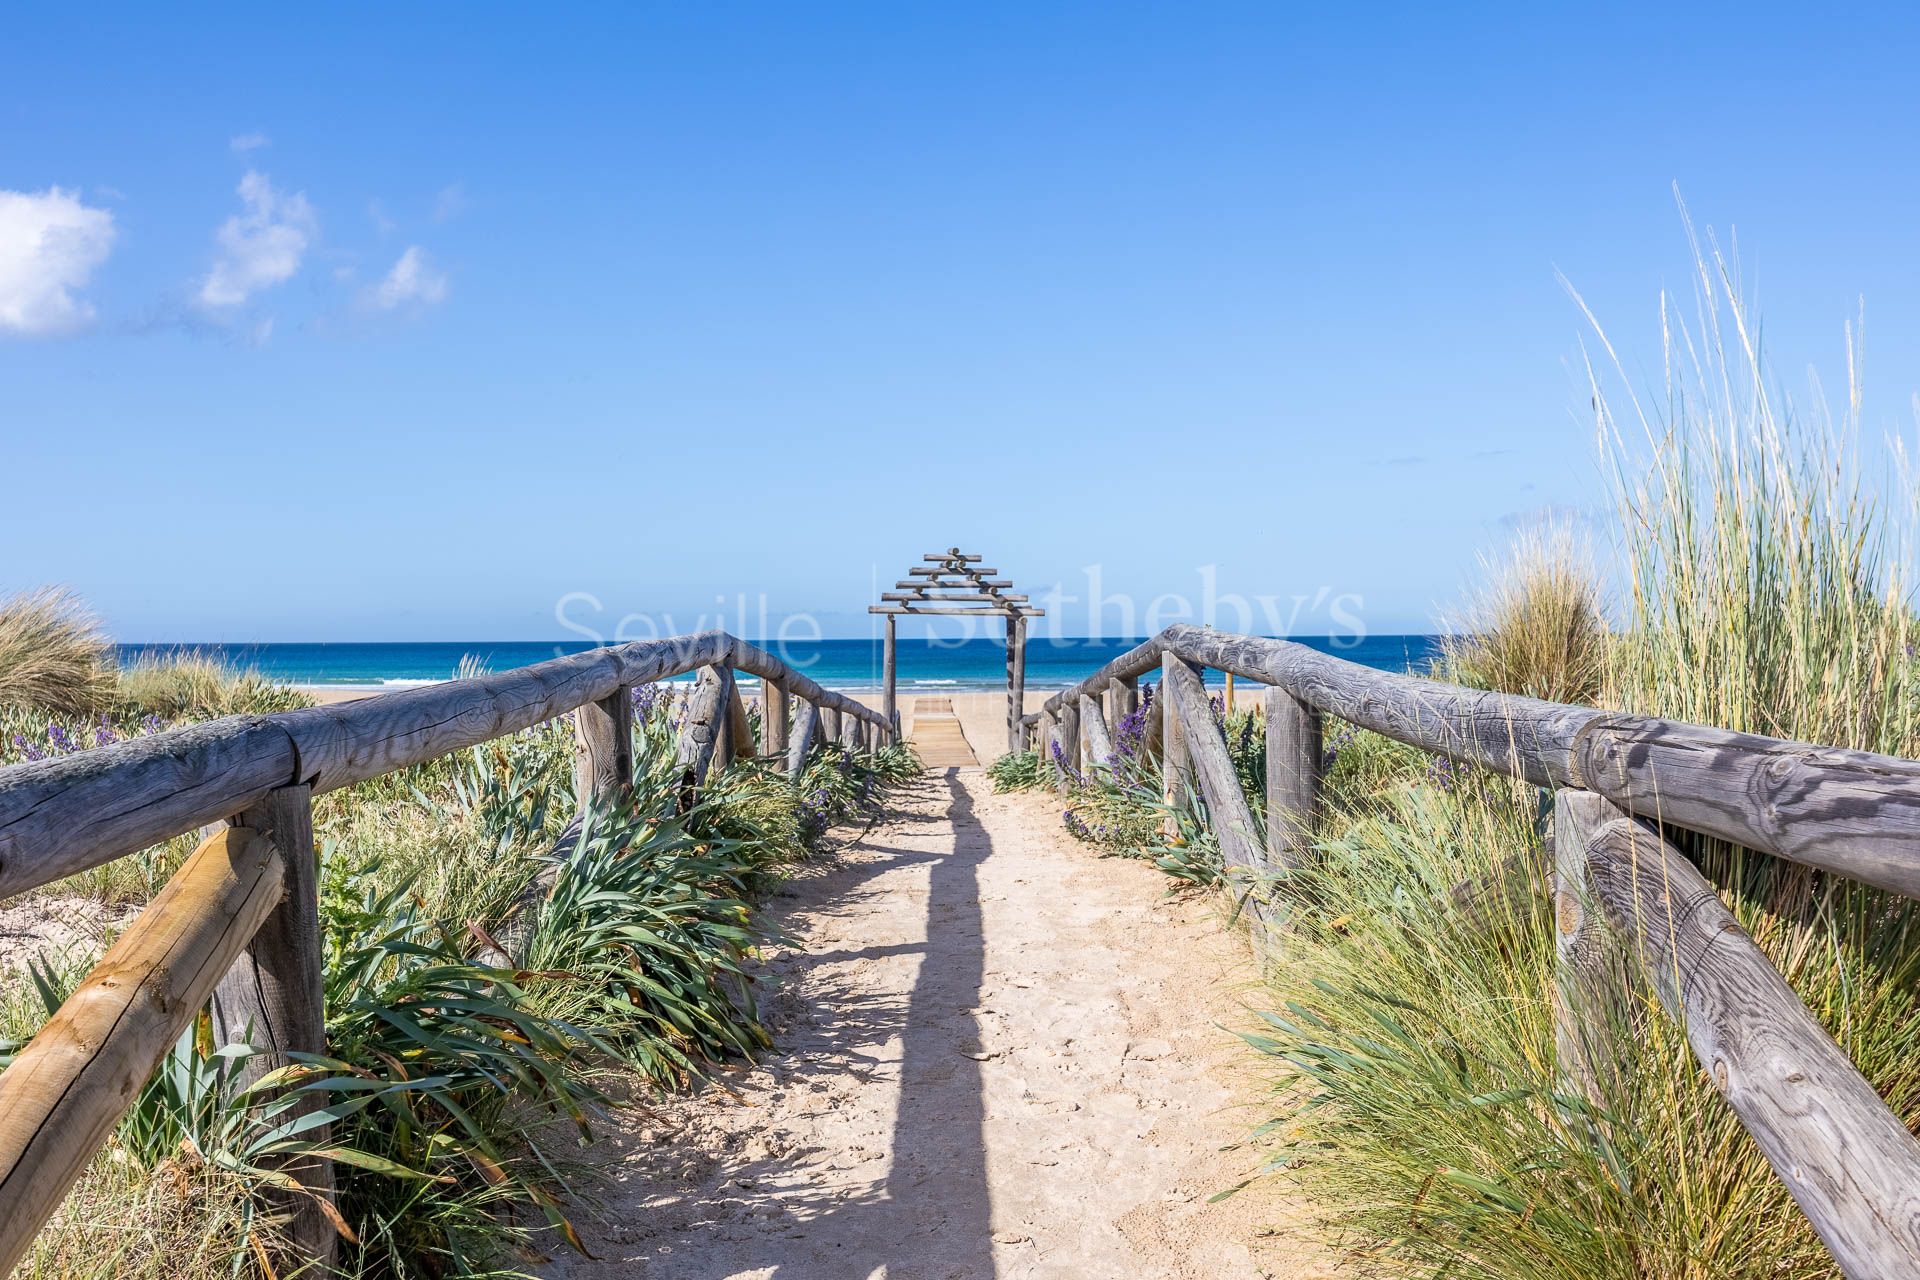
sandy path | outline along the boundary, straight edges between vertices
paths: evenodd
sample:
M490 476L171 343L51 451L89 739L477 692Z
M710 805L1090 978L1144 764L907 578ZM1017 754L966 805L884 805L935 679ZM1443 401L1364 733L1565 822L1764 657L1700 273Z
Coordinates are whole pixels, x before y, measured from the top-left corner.
M1099 858L1064 835L1049 797L994 795L977 769L928 774L891 819L821 870L793 883L784 921L796 944L770 953L772 1019L782 1053L720 1090L663 1104L621 1136L604 1221L585 1230L598 1261L557 1258L546 1274L569 1280L639 1277L685 1280L1013 1280L1017 1278L1302 1277L1332 1274L1312 1246L1262 1234L1296 1215L1274 1192L1258 1190L1212 1206L1206 1198L1243 1178L1255 1158L1244 1149L1222 1152L1257 1122L1250 1081L1231 1078L1248 1057L1220 1024L1245 1025L1235 994L1247 979L1244 952L1203 901L1168 902L1160 874L1139 863Z

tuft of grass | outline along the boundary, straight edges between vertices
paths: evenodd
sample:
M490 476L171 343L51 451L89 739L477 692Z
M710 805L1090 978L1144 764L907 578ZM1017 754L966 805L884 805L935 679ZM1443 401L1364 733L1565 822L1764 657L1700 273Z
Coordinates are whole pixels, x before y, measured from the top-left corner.
M96 618L74 594L62 588L44 587L20 592L0 602L0 707L63 716L89 716L105 706L113 685L114 668L111 650Z
M1609 633L1593 566L1568 527L1557 525L1527 531L1516 540L1501 560L1482 560L1483 585L1443 643L1441 660L1448 677L1462 684L1565 703L1590 704L1599 696L1607 665Z
M990 783L997 792L1005 793L1038 789L1049 784L1041 754L1033 749L1003 754L990 763L986 770Z
M121 670L113 695L128 716L157 716L166 721L202 720L240 714L265 714L312 705L310 697L288 686L276 684L252 670L236 669L213 656L199 652L164 656L146 655Z
M1267 970L1267 1025L1252 1043L1276 1064L1277 1108L1266 1133L1275 1167L1300 1182L1367 1274L1433 1274L1503 1280L1549 1274L1616 1280L1813 1280L1838 1274L1831 1258L1643 983L1629 993L1635 1033L1616 1041L1617 1076L1595 1100L1559 1092L1552 1034L1553 927L1546 910L1541 794L1507 780L1439 764L1368 734L1332 730L1327 812L1315 862L1283 886L1297 927ZM1480 684L1566 700L1583 687L1599 705L1911 757L1920 753L1911 571L1901 558L1919 532L1911 486L1865 478L1854 449L1858 392L1840 416L1795 417L1772 390L1735 274L1716 252L1701 253L1697 320L1664 314L1669 381L1652 404L1596 369L1593 400L1621 515L1620 630L1599 635L1597 669L1563 640L1589 631L1590 590L1557 550L1522 552L1517 579L1495 585L1452 668ZM1690 838L1684 846L1800 996L1908 1127L1920 1124L1920 913L1916 904L1718 842Z

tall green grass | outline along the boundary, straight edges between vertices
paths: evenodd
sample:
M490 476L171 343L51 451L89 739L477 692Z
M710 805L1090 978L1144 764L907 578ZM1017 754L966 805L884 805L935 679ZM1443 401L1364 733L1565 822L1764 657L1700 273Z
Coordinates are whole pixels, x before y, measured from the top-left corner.
M1552 1033L1553 932L1547 913L1540 793L1509 782L1441 766L1360 733L1339 752L1315 863L1286 887L1298 929L1268 969L1264 1027L1252 1042L1276 1064L1277 1108L1265 1136L1274 1167L1303 1186L1362 1273L1478 1277L1811 1278L1837 1274L1828 1254L1643 985L1633 993L1635 1033L1618 1044L1619 1077L1595 1104L1557 1092ZM1840 413L1791 412L1769 375L1733 270L1711 247L1702 253L1694 319L1664 307L1666 381L1652 398L1637 394L1617 364L1593 366L1596 423L1620 518L1611 578L1589 579L1559 546L1522 548L1507 581L1494 583L1449 659L1456 675L1490 687L1908 756L1919 755L1910 550L1916 530L1910 485L1876 474L1857 445L1857 386ZM1909 1126L1920 1123L1920 927L1911 903L1716 842L1694 839L1686 847L1817 1016ZM1611 627L1594 621L1611 593Z

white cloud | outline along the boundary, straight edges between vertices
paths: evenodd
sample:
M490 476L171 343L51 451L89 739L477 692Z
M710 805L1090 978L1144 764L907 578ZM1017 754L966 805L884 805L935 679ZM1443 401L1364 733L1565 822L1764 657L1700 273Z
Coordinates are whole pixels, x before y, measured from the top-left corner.
M293 277L317 229L317 221L303 193L287 195L275 190L265 175L249 171L237 187L245 210L225 221L216 233L219 255L199 291L199 302L210 308L228 308L244 303L253 293Z
M430 305L443 301L448 291L448 280L444 273L436 271L419 246L409 246L381 281L367 290L366 299L370 306L389 311L409 304Z
M110 211L84 206L77 193L54 187L40 194L0 190L0 333L36 336L66 332L84 325L94 315L92 306L74 295L109 254L116 234Z
M244 153L269 146L271 140L264 133L255 131L236 135L230 139L230 149L236 153Z

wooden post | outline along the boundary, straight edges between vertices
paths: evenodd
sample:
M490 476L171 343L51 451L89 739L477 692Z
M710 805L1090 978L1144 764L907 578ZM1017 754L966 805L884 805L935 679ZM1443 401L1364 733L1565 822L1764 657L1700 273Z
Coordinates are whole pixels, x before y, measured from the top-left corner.
M843 733L842 712L836 707L823 705L820 709L821 723L821 732L825 741L837 744L841 742Z
M581 705L574 713L575 735L575 786L579 810L602 809L630 790L633 778L632 705L630 690L624 687L608 698Z
M1062 767L1057 785L1061 794L1065 794L1073 787L1074 775L1080 768L1080 748L1079 707L1077 703L1062 704L1058 718L1058 739L1062 755Z
M1273 871L1292 870L1302 866L1310 848L1321 795L1323 756L1323 723L1321 714L1282 688L1270 685L1263 696L1266 723L1267 859Z
M729 670L728 677L731 688L728 700L728 743L732 754L726 758L729 763L734 760L749 760L754 757L756 749L750 718L742 695L739 688L737 675Z
M1257 873L1263 861L1260 832L1240 785L1221 726L1215 717L1200 674L1185 662L1167 667L1162 692L1175 710L1189 764L1208 811L1212 831L1219 840L1226 865Z
M1053 748L1056 739L1057 723L1056 717L1051 713L1043 711L1036 722L1036 748L1041 756L1042 767L1051 771L1057 779L1060 775L1054 756Z
M1603 1107L1619 1100L1620 1041L1629 1029L1627 955L1593 894L1586 852L1588 842L1616 811L1608 801L1591 793L1562 789L1554 797L1554 869L1553 902L1556 925L1555 1048L1561 1090Z
M1116 678L1114 685L1118 699L1117 714L1114 725L1117 729L1118 719L1134 713L1139 707L1138 676L1130 675Z
M1008 619L1009 671L1009 705L1010 749L1017 751L1021 748L1019 723L1024 715L1027 623L1024 615L1016 613Z
M1235 677L1231 671L1224 673L1223 715L1231 715L1235 708Z
M1079 700L1079 721L1086 745L1085 755L1086 767L1090 772L1095 767L1110 768L1112 764L1113 744L1099 702L1091 696L1082 694Z
M885 620L883 659L883 685L882 714L892 724L896 718L897 640L896 627L897 615L887 614Z
M1183 659L1172 653L1163 655L1161 687L1162 771L1164 799L1169 806L1183 810L1188 807L1194 784L1188 750L1176 700L1172 693L1174 672L1184 669L1198 680L1198 672Z
M259 1052L241 1064L235 1077L244 1086L291 1062L290 1053L326 1053L321 935L318 911L318 863L312 825L310 788L302 784L280 788L233 820L235 828L251 832L270 842L284 864L280 899L218 983L210 1000L214 1046L250 1042ZM288 1219L284 1237L298 1264L329 1272L339 1235L316 1198L333 1199L335 1182L331 1160L297 1155L266 1163L306 1187L310 1195L265 1185L261 1194ZM320 1108L327 1099L314 1093L281 1115L275 1123L286 1123ZM321 1126L306 1135L324 1146L327 1129Z
M777 768L785 768L790 721L790 707L788 691L783 683L762 677L763 705L761 754L771 758Z
M1687 858L1653 830L1602 799L1605 810L1582 798L1580 816L1589 881L1594 897L1638 958L1638 968L1683 1030L1707 1075L1735 1112L1848 1278L1920 1276L1920 1145L1806 1008L1776 968L1725 908L1714 887Z
M287 861L271 841L248 828L225 828L207 839L113 944L73 993L0 1076L0 1274L10 1274L92 1156L100 1149L153 1070L266 919L277 910L284 896Z
M820 728L820 717L818 705L810 700L803 700L791 734L788 752L788 773L797 777L802 771Z
M676 750L676 763L683 772L683 785L699 786L705 782L729 718L729 710L726 698L730 683L730 671L711 666L702 668L688 697L685 716Z
M738 695L735 675L730 667L723 665L713 668L720 683L717 712L714 724L714 744L710 763L724 770L734 760L738 745L737 725L733 712Z

